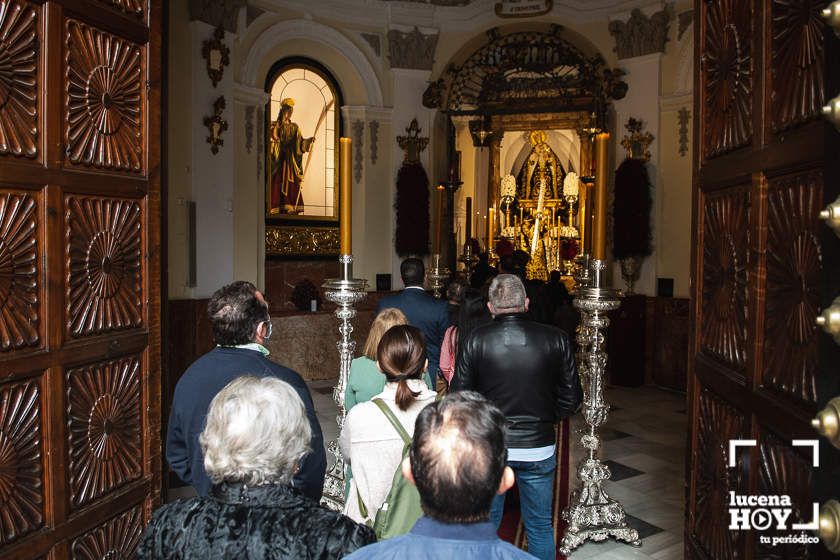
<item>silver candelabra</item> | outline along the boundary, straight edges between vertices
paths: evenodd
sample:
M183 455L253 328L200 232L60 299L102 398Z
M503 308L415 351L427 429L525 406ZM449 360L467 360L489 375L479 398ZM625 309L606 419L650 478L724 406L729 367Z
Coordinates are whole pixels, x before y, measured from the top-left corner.
M339 435L346 415L344 397L356 343L350 338L353 328L351 321L356 315L354 305L366 297L366 279L353 279L352 268L352 255L341 255L339 259L340 267L340 278L326 280L324 285L326 298L338 305L334 314L339 320L339 328L340 338L336 344L340 355L340 366L338 382L333 391L333 397L338 407L339 412L336 418ZM343 510L345 499L345 463L336 439L328 443L328 450L334 457L334 464L327 473L321 503L330 509L337 511Z
M559 549L561 553L568 556L576 548L588 540L599 541L612 537L636 546L642 546L637 530L627 526L624 508L619 501L609 497L602 484L612 476L609 467L601 462L599 455L601 443L597 429L606 422L609 406L604 400L603 379L607 358L604 348L606 339L604 332L610 323L606 313L619 307L621 295L619 291L601 286L602 275L607 263L602 260L589 260L587 256L578 261L580 265L578 277L579 285L575 295L574 306L581 311L581 323L577 334L578 350L578 365L584 392L583 415L589 429L583 429L580 443L587 453L578 465L577 472L581 485L571 494L570 505L562 514L569 525Z
M443 294L443 290L446 281L450 275L449 269L444 266L441 266L441 255L437 253L432 256L432 265L426 277L429 279L429 286L433 291L435 298L441 298Z

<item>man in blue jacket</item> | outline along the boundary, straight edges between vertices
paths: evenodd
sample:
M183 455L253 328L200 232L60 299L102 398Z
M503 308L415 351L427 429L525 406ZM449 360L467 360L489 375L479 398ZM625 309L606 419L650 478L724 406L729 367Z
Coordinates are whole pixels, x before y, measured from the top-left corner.
M326 458L322 434L308 387L297 373L268 359L268 351L262 343L271 336L272 329L267 305L261 293L250 282L238 281L221 288L213 294L208 305L208 312L212 325L216 347L193 363L178 381L175 391L167 430L166 459L170 466L184 482L193 486L199 495L205 496L213 486L204 469L203 454L198 439L203 429L209 405L218 392L234 379L246 374L260 377L273 376L290 384L303 401L312 433L309 452L301 462L299 469L291 484L313 500L320 501L326 469Z
M472 560L517 560L534 559L531 555L498 538L495 524L490 521L490 509L494 496L509 489L514 481L514 473L506 466L505 417L499 409L476 392L464 391L452 394L424 408L417 417L409 455L402 463L402 474L417 487L424 515L415 524L408 534L366 546L347 556L347 560L422 560L445 559Z
M449 312L447 302L436 298L424 290L425 271L423 262L417 258L408 258L401 263L400 272L405 289L398 294L385 297L378 302L377 313L386 308L397 308L405 314L410 324L420 329L424 337L427 349L428 369L433 384L438 377L441 346L446 329L450 326Z

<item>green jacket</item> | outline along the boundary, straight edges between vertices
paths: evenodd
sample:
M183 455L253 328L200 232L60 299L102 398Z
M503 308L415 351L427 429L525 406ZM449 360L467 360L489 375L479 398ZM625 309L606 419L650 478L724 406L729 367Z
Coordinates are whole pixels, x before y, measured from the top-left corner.
M348 381L345 392L345 408L348 413L356 404L369 401L383 391L386 381L386 377L377 367L375 361L364 356L360 356L352 361ZM434 390L429 373L425 371L424 379L429 389Z

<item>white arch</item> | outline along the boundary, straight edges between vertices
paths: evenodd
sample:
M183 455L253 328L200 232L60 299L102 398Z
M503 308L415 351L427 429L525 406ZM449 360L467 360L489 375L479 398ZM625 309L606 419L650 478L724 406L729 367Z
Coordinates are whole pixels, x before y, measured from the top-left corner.
M261 73L261 67L270 51L288 40L299 39L306 39L329 46L341 54L356 71L364 85L368 99L366 104L379 107L383 106L383 97L379 80L372 66L363 53L346 37L331 27L310 20L298 19L278 22L262 32L253 43L243 66L242 79L246 85L262 88L265 78Z

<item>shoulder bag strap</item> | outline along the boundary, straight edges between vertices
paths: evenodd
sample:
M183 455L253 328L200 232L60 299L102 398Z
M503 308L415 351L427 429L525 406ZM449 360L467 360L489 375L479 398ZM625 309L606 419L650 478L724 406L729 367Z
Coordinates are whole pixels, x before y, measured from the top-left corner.
M411 439L406 431L399 421L384 401L380 397L372 400L380 409L398 433L406 446L410 444Z

